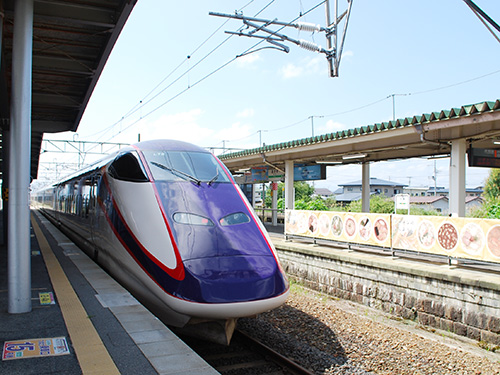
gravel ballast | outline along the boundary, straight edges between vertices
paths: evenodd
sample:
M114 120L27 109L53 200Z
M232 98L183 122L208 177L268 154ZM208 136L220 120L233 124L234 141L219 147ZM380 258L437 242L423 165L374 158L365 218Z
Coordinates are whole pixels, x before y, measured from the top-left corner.
M281 307L260 315L256 318L240 319L239 328L262 340L268 345L318 374L471 374L475 375L500 374L500 354L481 348L479 343L442 331L428 330L411 322L394 320L391 316L370 308L345 301L340 301L294 284L288 301Z

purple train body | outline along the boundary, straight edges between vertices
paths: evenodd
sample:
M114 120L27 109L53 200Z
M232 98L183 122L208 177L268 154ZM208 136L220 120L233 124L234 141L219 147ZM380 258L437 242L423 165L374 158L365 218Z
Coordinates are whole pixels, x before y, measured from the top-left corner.
M168 325L202 331L200 324L221 326L229 338L236 319L257 314L279 306L286 300L289 287L284 273L279 264L275 250L263 226L225 166L208 151L188 143L168 140L143 142L133 145L34 195L35 204L74 239L90 256L122 284L140 301Z

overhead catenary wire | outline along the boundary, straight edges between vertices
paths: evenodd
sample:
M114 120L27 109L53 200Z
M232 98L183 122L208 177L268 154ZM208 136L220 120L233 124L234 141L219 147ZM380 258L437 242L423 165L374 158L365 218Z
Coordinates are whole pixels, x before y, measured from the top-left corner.
M124 128L117 134L115 136L130 128L144 118L155 112L162 107L183 94L191 88L195 86L226 66L233 62L236 59L234 58L225 63L221 66L210 73L203 77L192 85L182 90L159 105L152 110L148 112L138 120ZM456 86L476 80L500 72L499 70L476 77L468 80L453 84L436 88L405 94L392 94L395 95L417 95L440 90ZM331 114L321 115L324 117L332 117L352 112L363 109L381 102L391 97L390 95L363 106L354 108L349 110ZM295 126L308 120L304 119L300 121L280 128L267 130L270 131L276 131ZM254 48L260 43L257 43L249 49ZM313 8L313 9L324 3L324 1ZM252 135L250 135L243 138L244 139ZM159 87L157 86L152 91ZM302 13L300 17L304 15ZM123 120L121 118L119 122ZM188 71L183 74L186 74Z
M162 103L133 122L108 139L109 140L124 132L148 116L180 96L206 79L230 64L236 60L237 58L247 54L264 41L259 41L240 54L234 57L200 79L166 100ZM139 108L141 108L169 88L181 78L198 65L211 54L214 52L232 36L230 35L201 59L198 63L194 65L161 91L152 98L150 99ZM313 11L325 2L324 0L290 22L291 24L301 17ZM256 14L258 15L265 9L276 0L272 0L263 8ZM280 30L287 26L282 26ZM134 112L138 110L137 108Z
M173 82L149 100L146 100L150 95L168 79L180 68L196 54L208 41L214 37L217 33L228 21L228 19L217 28L185 58L156 85L136 104L124 115L118 120L104 129L88 136L87 138L95 136L99 134L104 134L113 128L127 118L134 114L175 83L187 74L192 70L200 63L208 57L225 43L229 38L225 40L207 54L196 64L189 68ZM258 14L264 10L277 0L271 0L268 4L261 9ZM239 9L241 11L256 0L251 0Z
M354 112L367 108L382 102L394 96L413 96L446 89L481 79L495 74L500 73L500 69L492 72L475 77L467 80L452 84L426 90L412 92L401 94L393 94L385 96L377 100L364 105L343 111L338 112L329 114L321 115L316 116L319 117L332 117ZM301 124L309 120L310 116L308 117L288 125L272 129L266 129L267 132L274 132L283 130L291 128ZM258 131L250 134L244 137L237 139L229 140L233 142L239 141L250 137L258 133Z

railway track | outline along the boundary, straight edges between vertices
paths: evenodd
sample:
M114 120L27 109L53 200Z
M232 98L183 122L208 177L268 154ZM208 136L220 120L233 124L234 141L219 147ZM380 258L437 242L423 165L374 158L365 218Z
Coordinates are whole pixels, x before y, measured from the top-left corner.
M223 375L247 375L251 374L268 375L313 375L314 373L304 368L245 333L239 330L235 331L230 345L226 346L188 337L182 337L185 343L191 347L196 352L208 363L219 372Z

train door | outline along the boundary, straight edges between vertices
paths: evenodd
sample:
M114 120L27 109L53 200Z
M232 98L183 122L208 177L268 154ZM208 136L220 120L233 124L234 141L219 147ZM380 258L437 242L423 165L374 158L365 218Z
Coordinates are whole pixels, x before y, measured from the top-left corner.
M90 186L89 197L88 212L90 231L90 235L93 249L92 258L97 262L98 255L99 249L97 242L97 230L99 222L98 213L98 201L97 203L98 195L98 184L101 177L101 173L97 172L90 176Z

